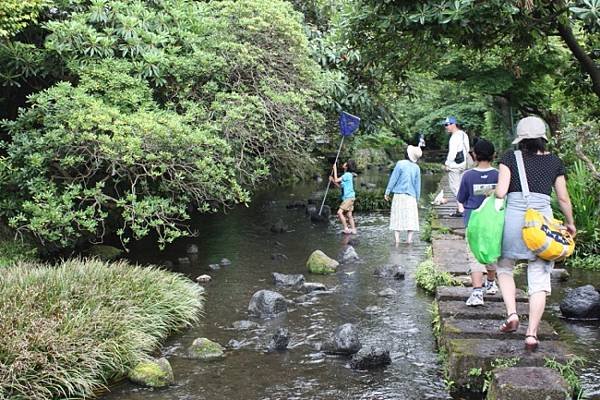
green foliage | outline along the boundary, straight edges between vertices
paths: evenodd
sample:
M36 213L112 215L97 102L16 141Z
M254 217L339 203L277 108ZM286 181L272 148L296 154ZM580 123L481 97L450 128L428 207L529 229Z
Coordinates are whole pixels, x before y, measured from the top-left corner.
M0 337L0 364L4 372L0 377L0 398L25 398L48 399L64 398L79 399L93 397L108 380L122 376L139 361L155 350L169 333L197 322L202 306L201 288L183 276L163 271L153 267L144 268L123 263L108 264L95 260L90 261L70 260L56 266L32 265L22 264L0 270L0 297L11 301L0 301L0 328L4 334Z
M299 16L286 1L247 1L194 2L185 0L143 1L55 0L56 16L45 23L43 49L38 41L9 43L0 47L0 57L11 61L0 69L9 86L32 85L42 79L63 81L29 98L29 108L22 111L17 119L3 124L11 137L4 145L7 155L0 163L0 211L18 231L30 231L42 241L62 248L90 238L102 238L105 232L116 232L123 242L156 233L161 246L186 233L184 226L190 204L205 213L249 199L249 192L268 177L283 179L297 171L299 165L310 168L313 143L324 119L315 109L321 93L321 72L311 57Z
M11 240L0 240L0 268L13 265L20 262L31 261L35 260L37 252L36 248L23 242Z
M583 358L577 356L573 356L564 364L557 361L553 358L545 358L545 366L554 369L560 373L567 383L573 394L573 398L577 399L581 399L583 395L583 388L577 371L584 365L585 361Z
M434 301L431 306L430 311L430 313L432 317L432 329L434 337L439 341L440 337L441 337L441 331L442 327L441 316L439 309L439 305L437 301Z
M462 286L461 282L447 272L438 270L438 268L430 257L419 264L415 273L415 280L417 285L429 293L434 295L438 286Z
M596 254L585 255L581 256L577 255L569 258L565 261L566 265L575 268L587 270L600 271L600 255Z
M593 262L600 251L600 164L599 160L600 150L600 140L598 136L600 132L600 122L591 121L584 124L569 125L561 132L560 136L553 138L553 145L561 158L565 162L567 169L567 187L572 205L575 224L578 230L576 240L576 252L575 257L586 261L581 262L568 259L570 265L590 264L592 270L599 262ZM552 203L556 213L560 213L557 202Z
M36 22L42 9L50 3L50 0L3 0L0 3L0 39L8 38L16 34L28 25Z
M220 204L248 201L247 194L235 180L230 152L227 142L204 129L194 128L174 112L151 109L151 90L141 81L130 77L122 71L128 63L110 61L90 68L90 74L84 73L78 88L64 82L31 98L32 107L23 112L18 120L6 124L13 140L4 146L8 156L0 161L1 213L9 218L10 225L18 231L30 231L41 240L62 247L71 246L82 238L101 237L107 229L117 232L125 244L130 236L141 239L152 231L158 234L160 244L164 245L182 234L180 224L188 218L186 207L192 202L202 211L211 211Z

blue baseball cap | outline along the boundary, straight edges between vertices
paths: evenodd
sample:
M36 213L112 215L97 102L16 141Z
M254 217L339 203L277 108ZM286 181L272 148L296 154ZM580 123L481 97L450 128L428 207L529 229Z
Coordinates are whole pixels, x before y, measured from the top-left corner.
M444 120L443 125L457 124L457 120L456 117L452 116L449 116Z

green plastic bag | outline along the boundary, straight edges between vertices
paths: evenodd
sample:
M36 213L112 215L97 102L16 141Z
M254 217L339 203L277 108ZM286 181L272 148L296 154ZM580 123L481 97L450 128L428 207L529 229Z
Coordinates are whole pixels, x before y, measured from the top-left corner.
M471 212L466 232L466 236L469 247L478 262L485 265L495 263L500 256L501 252L505 211L505 200L498 200L493 194L486 198L479 208Z

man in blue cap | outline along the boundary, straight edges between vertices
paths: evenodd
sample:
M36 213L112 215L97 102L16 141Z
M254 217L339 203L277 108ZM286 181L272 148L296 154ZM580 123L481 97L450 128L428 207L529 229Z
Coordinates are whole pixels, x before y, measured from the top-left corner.
M445 170L448 171L449 186L454 195L457 196L459 190L461 178L467 166L467 158L470 150L469 143L469 139L466 133L457 126L457 119L453 116L449 116L444 120L443 124L450 135L448 154L445 163ZM462 217L464 212L464 208L462 204L457 201L457 210L449 216L453 217Z

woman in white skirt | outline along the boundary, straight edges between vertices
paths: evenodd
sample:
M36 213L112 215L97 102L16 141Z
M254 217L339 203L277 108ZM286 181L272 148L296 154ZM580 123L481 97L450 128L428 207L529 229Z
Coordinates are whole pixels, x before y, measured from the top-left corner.
M396 245L400 243L400 231L407 231L407 243L412 243L414 231L419 231L419 220L417 203L420 197L421 179L421 172L417 162L422 155L422 151L420 147L409 145L406 150L406 159L398 161L390 177L385 193L384 197L386 201L390 201L390 194L393 194L390 222L390 230L394 231Z

